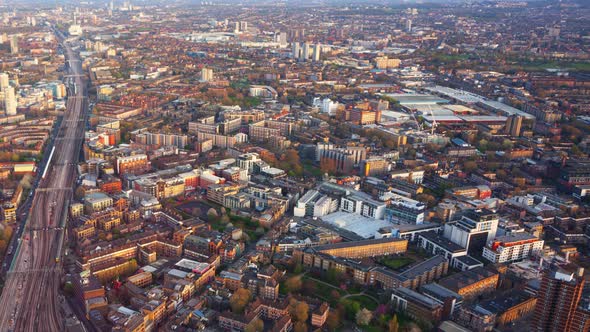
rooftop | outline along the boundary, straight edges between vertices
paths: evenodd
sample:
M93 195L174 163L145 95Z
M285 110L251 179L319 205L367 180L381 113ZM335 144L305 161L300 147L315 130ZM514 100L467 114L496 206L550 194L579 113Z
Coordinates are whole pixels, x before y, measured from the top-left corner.
M438 299L444 301L446 298L451 297L458 299L456 300L462 301L462 296L457 293L442 286L436 283L432 283L424 285L420 288L420 291L428 296L434 297Z
M483 267L478 267L473 269L460 272L440 280L439 284L451 290L457 291L462 288L479 282L483 280L494 276L495 274L497 277L497 273L491 271Z
M448 103L449 101L445 99L432 95L428 94L405 94L386 94L386 96L390 97L398 101L400 105L413 104L431 104Z
M444 256L440 255L439 254L424 261L415 264L411 266L406 270L400 273L401 276L411 279L424 274L436 267L444 263L448 260Z
M488 300L480 303L479 305L489 311L493 313L500 314L507 311L515 306L527 301L533 297L531 295L521 290L511 290L510 292L502 295L494 299Z
M403 287L401 287L394 290L394 294L398 295L407 300L420 303L423 305L433 309L442 306L438 302L424 295L410 289Z
M466 249L457 244L452 242L446 238L433 231L421 233L420 232L419 236L424 238L448 251L453 253L466 252Z
M354 214L342 211L338 211L328 215L321 217L323 221L335 226L352 232L366 239L374 237L375 233L381 228L393 225L389 221L375 219L362 216L363 215Z
M528 233L524 232L518 232L514 233L514 232L509 235L506 235L495 238L494 241L497 242L507 243L524 241L533 240L539 240L538 238Z
M100 192L94 192L87 194L84 198L86 202L91 203L106 200L110 199L110 198L107 194Z
M349 242L342 242L336 243L317 246L314 247L315 250L320 251L352 247L359 247L361 246L377 244L393 242L399 242L406 241L405 239L387 238L382 238L380 239L372 239L359 241Z
M465 256L460 256L456 258L455 259L468 266L483 266L483 263L480 261L468 255L463 255Z
M176 263L175 266L183 270L188 270L192 272L199 273L201 273L205 271L210 265L211 264L199 262L187 259L182 259Z

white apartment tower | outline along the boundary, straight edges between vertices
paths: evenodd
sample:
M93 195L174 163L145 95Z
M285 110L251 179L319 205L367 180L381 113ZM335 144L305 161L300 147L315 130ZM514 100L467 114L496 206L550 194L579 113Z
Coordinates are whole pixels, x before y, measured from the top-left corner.
M201 80L205 82L212 81L213 79L213 69L204 67L201 72Z
M18 42L18 36L16 35L12 35L10 39L10 46L11 54L17 54L19 53Z
M9 88L9 75L6 73L0 73L0 91L4 91L8 86Z
M14 88L9 86L4 91L5 96L4 103L6 115L10 116L12 115L16 115L17 113L17 102Z
M321 46L320 44L316 44L313 46L313 50L312 61L317 62L321 61L320 60L321 52Z

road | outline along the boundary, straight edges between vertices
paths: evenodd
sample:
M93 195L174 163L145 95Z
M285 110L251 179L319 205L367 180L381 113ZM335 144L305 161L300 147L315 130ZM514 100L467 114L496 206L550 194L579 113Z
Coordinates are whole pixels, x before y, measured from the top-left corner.
M5 286L0 298L0 331L62 331L64 327L63 314L61 310L59 291L62 274L61 259L55 259L61 256L64 234L64 223L69 203L73 196L73 187L77 179L76 165L79 159L87 113L87 102L85 85L80 59L66 42L64 47L70 73L72 77L68 92L67 109L52 145L47 147L48 154L55 145L55 152L48 164L49 168L45 177L41 179L33 197L31 212L28 217L12 262L7 274Z

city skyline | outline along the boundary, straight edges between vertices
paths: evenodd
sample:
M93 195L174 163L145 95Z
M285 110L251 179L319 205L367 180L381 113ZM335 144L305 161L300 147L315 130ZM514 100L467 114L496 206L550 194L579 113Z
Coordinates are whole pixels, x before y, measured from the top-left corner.
M590 332L590 145L590 7L581 1L266 1L60 1L0 1L0 307L0 331L243 331L248 332L369 331L501 331Z

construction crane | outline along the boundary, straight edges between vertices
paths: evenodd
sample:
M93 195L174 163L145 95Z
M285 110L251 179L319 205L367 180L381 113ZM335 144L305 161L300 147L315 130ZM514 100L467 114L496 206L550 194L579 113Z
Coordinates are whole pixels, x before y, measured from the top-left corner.
M423 131L423 125L419 123L415 115L416 109L412 109L410 112L414 121L415 121L416 126L418 131Z
M435 117L432 110L430 110L431 115L432 117L431 134L432 135L434 135L434 131L438 125L435 119Z

